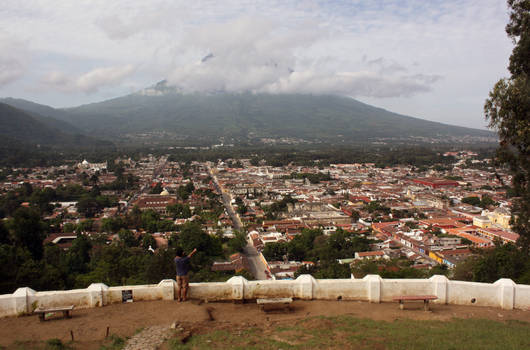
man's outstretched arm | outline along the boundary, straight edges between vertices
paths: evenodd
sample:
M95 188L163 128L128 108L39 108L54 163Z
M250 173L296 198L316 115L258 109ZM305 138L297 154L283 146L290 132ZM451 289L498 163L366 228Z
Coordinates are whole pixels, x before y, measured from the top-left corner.
M190 258L196 253L197 249L195 247L193 250L188 256Z

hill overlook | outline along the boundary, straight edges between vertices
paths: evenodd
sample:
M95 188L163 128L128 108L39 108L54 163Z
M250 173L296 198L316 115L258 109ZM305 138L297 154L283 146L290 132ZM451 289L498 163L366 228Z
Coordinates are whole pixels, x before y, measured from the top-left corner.
M522 310L507 311L492 308L448 305L438 305L435 312L424 312L421 308L413 307L406 311L400 310L395 303L375 303L344 301L294 301L294 312L263 313L255 304L214 303L201 304L198 299L191 302L179 303L172 301L144 301L124 304L120 303L92 309L77 309L71 319L57 319L37 324L35 317L9 317L0 319L0 346L5 346L9 349L32 348L50 348L51 339L57 339L74 348L80 350L129 348L134 349L148 349L161 344L160 349L330 349L354 348L363 349L393 349L426 348L435 343L439 349L457 349L464 341L468 349L499 349L528 347L527 329L530 318L527 312ZM112 336L104 337L108 326ZM70 332L74 333L75 341L71 342Z

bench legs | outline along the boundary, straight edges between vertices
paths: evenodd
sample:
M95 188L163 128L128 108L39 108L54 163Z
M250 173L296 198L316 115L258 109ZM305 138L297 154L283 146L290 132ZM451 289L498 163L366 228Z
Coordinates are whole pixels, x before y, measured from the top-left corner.
M262 311L266 313L273 312L283 312L287 311L288 312L292 312L293 310L292 306L289 304L283 304L279 305L262 305L260 306L261 310Z
M429 301L428 299L425 299L423 300L424 304L424 311L429 311ZM404 310L404 302L403 300L399 300L399 306L400 310Z
M72 318L71 310L63 310L62 313L64 318ZM46 321L46 314L45 312L41 312L40 314L39 312L39 320L42 322ZM54 312L50 313L48 314L54 314Z

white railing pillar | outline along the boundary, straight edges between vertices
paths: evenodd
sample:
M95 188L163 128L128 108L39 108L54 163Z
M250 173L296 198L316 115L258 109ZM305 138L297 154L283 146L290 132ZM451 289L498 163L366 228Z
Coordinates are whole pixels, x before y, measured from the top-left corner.
M502 309L511 310L514 308L515 296L515 289L516 285L514 281L506 278L502 278L493 283L493 285L497 286L498 290L499 301L499 305Z
M448 300L448 289L449 279L444 275L435 275L428 279L431 281L433 294L439 298L433 302L436 302L434 303L447 304Z
M380 303L381 299L381 290L382 278L378 275L367 275L363 278L367 283L367 296L369 301L375 303Z
M87 289L88 292L90 297L90 307L101 307L107 304L107 292L109 288L108 286L102 283L92 283Z
M34 297L36 292L32 289L28 287L24 287L22 288L18 288L13 294L14 300L15 314L18 315L29 313L33 312L38 306L36 303L33 305L29 298Z
M228 283L232 286L232 299L235 300L244 300L244 293L245 287L248 282L244 277L240 276L235 276L230 278L227 282Z
M305 275L301 275L295 280L297 284L298 290L297 296L301 299L304 299L309 300L313 299L314 287L317 283L317 282L314 278L314 277L308 274L303 274Z
M158 285L158 287L162 288L162 299L165 300L174 300L175 290L176 281L172 279L163 279Z

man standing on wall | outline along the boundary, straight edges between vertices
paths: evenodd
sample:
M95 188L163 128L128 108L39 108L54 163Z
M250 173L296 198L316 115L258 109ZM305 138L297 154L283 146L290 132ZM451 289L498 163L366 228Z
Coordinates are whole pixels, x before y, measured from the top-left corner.
M190 267L190 258L196 253L197 249L195 249L188 255L183 257L183 250L179 247L176 252L176 256L174 260L176 267L177 294L177 301L187 301L187 295L189 283L189 278L188 274Z

